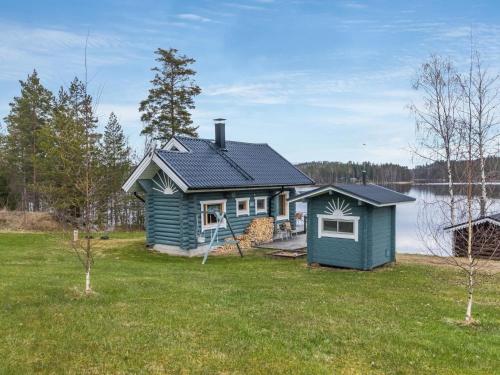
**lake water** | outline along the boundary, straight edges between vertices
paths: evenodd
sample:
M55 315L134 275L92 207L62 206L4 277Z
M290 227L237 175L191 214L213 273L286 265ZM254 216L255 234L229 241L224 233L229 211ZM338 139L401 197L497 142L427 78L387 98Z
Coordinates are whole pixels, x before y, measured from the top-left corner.
M397 252L403 253L426 254L430 254L425 245L420 239L418 232L418 221L419 215L425 207L426 210L436 210L436 215L438 214L437 209L425 203L437 200L445 200L447 196L447 186L435 184L419 185L414 185L406 184L404 185L395 185L387 186L390 188L410 196L416 198L416 202L402 204L397 206L396 215L396 246ZM488 186L489 199L491 197L491 204L488 212L492 213L500 211L500 184ZM297 205L297 211L307 213L307 203L299 202ZM463 187L457 186L459 193L465 194ZM479 193L478 187L474 193Z

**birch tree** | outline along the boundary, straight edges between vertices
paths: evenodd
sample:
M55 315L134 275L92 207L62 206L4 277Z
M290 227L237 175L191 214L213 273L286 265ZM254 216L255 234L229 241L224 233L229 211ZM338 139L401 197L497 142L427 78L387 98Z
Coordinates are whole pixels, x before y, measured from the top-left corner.
M44 169L47 174L46 183L43 187L43 191L47 199L55 209L61 223L69 224L72 236L73 230L82 231L80 235L71 238L69 247L81 263L85 274L85 294L92 294L91 279L91 272L94 262L94 249L96 244L98 232L96 214L100 202L99 195L99 189L102 184L102 178L99 167L100 155L99 143L100 135L97 131L96 102L88 92L86 57L85 52L85 77L83 81L77 78L72 81L68 89L61 88L54 111L53 119L43 138L43 146L46 155Z
M451 82L453 89L453 93L441 83L428 86L432 95L428 94L434 104L435 111L422 112L415 109L417 120L425 124L425 128L432 136L429 143L429 133L425 133L425 149L433 153L432 147L436 148L435 154L447 163L449 178L448 182L452 207L438 200L425 202L419 213L418 224L419 236L429 252L437 256L444 262L456 267L465 275L464 282L467 293L464 323L469 324L474 322L473 311L474 292L477 288L490 259L497 254L500 245L496 239L493 228L475 226L475 220L485 214L485 197L483 188L486 184L485 177L487 173L485 161L480 158L485 156L491 130L495 125L496 93L493 89L496 78L489 78L484 72L476 54L466 74L460 75L454 69L450 70L451 63L438 64L433 60L430 77L434 77L434 82ZM478 199L474 192L474 187L479 176L475 171L479 161L482 170L480 175L482 191ZM465 192L458 200L453 187L453 179L464 182ZM454 228L452 232L445 230L452 228L456 223L461 223L460 230ZM456 160L457 168L450 168L450 163ZM426 108L430 108L429 98L425 98ZM438 73L434 67L441 67ZM437 94L443 91L446 95ZM482 252L486 246L488 251ZM439 73L444 69L445 74Z
M460 98L461 90L455 67L450 60L434 55L421 66L413 86L414 89L422 93L420 105L412 104L410 108L415 118L416 123L417 147L413 149L416 155L432 162L445 161L446 165L449 200L449 221L452 225L456 222L453 162L457 157L457 151L459 144L457 117L457 108Z
M486 216L488 201L486 159L495 149L495 144L499 137L499 132L498 128L499 122L498 114L499 94L499 85L498 87L499 76L491 74L483 65L480 55L478 51L471 51L469 70L467 74L459 77L464 98L464 106L462 115L464 126L470 130L471 144L473 156L479 163L481 193L480 198L480 216Z

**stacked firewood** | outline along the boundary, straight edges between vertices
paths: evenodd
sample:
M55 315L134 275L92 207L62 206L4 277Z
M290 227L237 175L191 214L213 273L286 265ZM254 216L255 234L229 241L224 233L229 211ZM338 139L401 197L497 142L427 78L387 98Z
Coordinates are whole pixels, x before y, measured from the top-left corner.
M270 217L265 217L263 218L256 218L252 220L242 235L236 236L241 249L244 250L249 249L256 245L272 241L274 232L274 218ZM238 247L233 243L226 243L214 251L218 254L226 254L236 252ZM232 238L228 238L230 241Z

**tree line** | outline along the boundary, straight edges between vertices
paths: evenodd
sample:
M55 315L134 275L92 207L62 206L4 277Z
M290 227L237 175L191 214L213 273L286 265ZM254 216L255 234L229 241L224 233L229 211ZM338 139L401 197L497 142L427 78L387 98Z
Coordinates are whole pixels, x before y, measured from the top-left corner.
M363 170L367 171L367 181L379 184L402 183L432 183L447 182L447 169L445 161L436 161L417 166L413 168L392 163L383 163L379 164L368 162L363 162L359 163L353 162L316 161L295 164L299 169L320 184L346 183L357 182L361 180ZM491 155L484 158L486 182L495 182L500 181L500 157ZM453 160L451 164L453 172L456 177L454 182L467 182L462 172L467 161ZM475 168L473 170L475 181L481 181L481 176L480 159L474 159Z
M381 184L395 182L407 182L413 179L412 171L407 167L391 163L376 164L368 162L360 163L352 162L315 161L296 164L299 169L310 177L318 184L346 183L350 183L362 180L362 171L365 170L367 175L367 180L371 182Z
M142 225L144 216L142 204L133 197L128 196L121 191L121 185L135 163L134 156L115 113L110 113L105 123L103 134L97 131L99 121L95 113L95 99L87 93L85 82L76 77L67 87L61 87L55 95L41 83L38 73L35 69L25 80L20 80L20 94L11 100L9 113L4 119L5 132L0 137L0 207L26 211L48 211L60 218L79 218L83 214L84 190L82 186L86 174L85 162L91 165L97 189L92 192L96 205L92 209L96 225L103 227L125 226L130 227Z
M102 133L97 131L100 120L96 115L97 100L88 94L86 79L75 78L68 87L61 87L56 95L43 85L36 70L24 80L20 82L20 95L13 98L9 113L4 119L0 134L0 208L27 211L47 211L63 221L73 221L74 226L80 227L91 220L93 226L114 228L120 226L129 228L142 227L144 220L143 203L134 196L127 195L120 188L140 158L131 149L116 115L112 112L107 119ZM159 48L155 51L157 65L151 69L154 73L147 98L139 103L143 128L141 135L145 136L146 149L155 141L163 145L174 135L182 134L197 137L197 127L193 126L190 112L194 107L194 97L200 94L201 90L194 81L195 72L191 67L195 60L179 53L176 48L165 49Z

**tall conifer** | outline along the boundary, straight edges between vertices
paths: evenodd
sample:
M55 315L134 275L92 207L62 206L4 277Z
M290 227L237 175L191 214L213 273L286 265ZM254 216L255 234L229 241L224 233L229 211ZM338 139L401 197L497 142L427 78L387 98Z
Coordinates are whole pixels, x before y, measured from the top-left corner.
M190 110L195 109L194 98L202 92L193 79L196 73L190 66L195 63L195 60L184 55L180 55L176 49L165 50L160 48L154 53L158 56L156 60L160 65L152 69L155 74L148 97L140 103L139 109L142 113L141 119L145 124L141 134L149 136L163 144L176 134L184 134L197 137L197 127L192 125Z
M38 165L39 160L44 157L40 147L40 133L47 125L51 119L53 100L53 94L43 86L35 69L24 81L20 81L21 89L21 94L10 103L10 112L4 119L7 126L6 149L6 155L8 162L8 173L11 189L19 193L21 197L21 210L40 210L40 198L38 188L40 180Z

